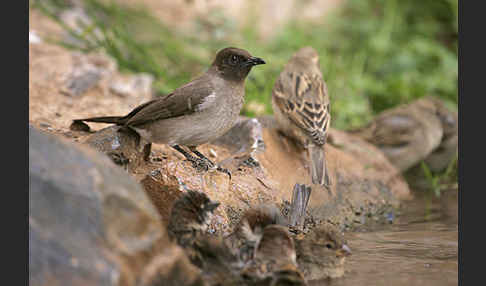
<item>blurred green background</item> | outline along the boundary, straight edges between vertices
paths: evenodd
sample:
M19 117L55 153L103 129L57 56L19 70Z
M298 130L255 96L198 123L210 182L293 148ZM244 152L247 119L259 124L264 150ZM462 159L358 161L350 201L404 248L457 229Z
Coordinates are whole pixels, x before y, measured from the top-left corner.
M250 20L242 27L235 24L233 19L221 11L214 11L201 18L194 18L195 31L185 33L167 26L148 9L140 5L124 6L116 2L93 0L80 1L93 23L84 27L82 33L71 31L72 36L77 38L82 45L63 42L58 43L71 48L86 51L103 50L117 60L120 70L124 72L144 72L152 74L155 78L154 87L158 94L166 94L204 71L208 66L218 50L227 46L236 46L249 50L252 54L263 58L268 63L252 70L246 84L246 101L243 113L248 116L271 114L271 90L278 75L292 54L301 47L310 45L319 52L322 71L331 96L332 126L339 129L349 129L364 125L376 114L383 110L428 95L440 96L450 108L457 109L458 96L457 92L458 72L457 44L458 34L458 0L438 0L430 1L408 0L343 0L338 7L317 21L291 20L280 28L271 39L262 38L257 31L254 9L243 11ZM40 10L54 19L67 30L71 29L58 20L58 13L75 2L64 0L31 1L31 8Z

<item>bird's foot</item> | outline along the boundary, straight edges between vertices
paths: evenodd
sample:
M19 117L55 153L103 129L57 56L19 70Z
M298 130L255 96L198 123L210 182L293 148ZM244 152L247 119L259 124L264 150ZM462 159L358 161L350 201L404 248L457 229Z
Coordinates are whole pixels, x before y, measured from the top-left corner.
M192 146L191 151L195 154L201 159L207 161L208 166L212 169L216 169L216 170L227 174L231 181L231 173L226 169L219 166L215 164L209 159L201 153L194 147L193 148Z
M208 171L209 169L214 167L214 164L207 160L199 158L193 157L187 159L192 163L193 168L194 168L198 171Z
M216 170L220 172L222 172L228 175L230 180L231 180L232 176L231 177L231 172L227 169L223 168L219 166L217 166Z
M230 171L215 164L212 161L205 157L196 157L188 155L187 158L192 164L193 168L200 172L204 171L205 172L211 170L209 169L214 169L217 171L222 172L228 175L231 181L231 175Z
M205 172L211 170L209 169L214 169L217 171L227 174L231 181L231 175L230 171L226 169L216 165L210 161L205 159L198 158L194 158L194 160L191 160L192 166L198 171L203 171Z
M115 164L125 166L123 165L127 165L130 161L123 153L112 152L108 152L107 154Z

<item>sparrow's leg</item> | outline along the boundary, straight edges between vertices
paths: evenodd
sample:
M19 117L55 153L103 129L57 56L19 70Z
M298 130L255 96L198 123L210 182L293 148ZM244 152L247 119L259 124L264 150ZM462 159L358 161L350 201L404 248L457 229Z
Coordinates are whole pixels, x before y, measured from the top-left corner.
M125 167L125 171L127 168L128 163L129 165L129 159L124 156L123 152L119 153L115 152L108 152L107 154L115 164L120 165Z
M212 161L197 150L196 149L195 147L189 147L191 151L195 154L200 158L208 161L212 168L215 164Z
M212 162L212 161L197 150L196 147L189 147L191 151L195 154L200 158L204 160L206 160L211 164L211 168L212 167L216 165ZM219 167L221 166L216 166L217 168L215 169L218 171L228 174L231 180L231 173L227 169Z
M199 158L193 156L178 145L170 146L185 156L186 159L191 162L194 168L199 171L206 171L214 165L213 163L205 159Z

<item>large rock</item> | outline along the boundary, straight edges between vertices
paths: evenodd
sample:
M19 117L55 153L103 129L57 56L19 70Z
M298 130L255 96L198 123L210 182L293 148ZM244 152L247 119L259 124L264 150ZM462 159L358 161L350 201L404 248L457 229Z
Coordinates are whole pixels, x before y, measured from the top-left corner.
M332 129L329 142L325 149L332 183L330 190L318 185L312 185L308 170L307 153L277 131L273 116L252 119L241 117L236 125L226 134L214 142L200 146L199 150L212 160L231 171L232 180L226 174L211 170L206 173L197 172L178 152L165 145L153 144L152 159L149 163L140 160L141 153L133 147L133 141L119 139L127 136L117 131L119 127L107 127L80 140L108 154L113 152L113 143L117 142L116 147L131 157L140 158L128 161L128 170L139 180L156 206L164 222L167 221L172 203L187 189L203 190L210 198L221 202L221 206L215 212L211 230L217 232L228 233L239 219L243 211L249 207L264 203L282 206L285 201L290 201L293 187L296 183L311 185L313 189L309 203L309 210L315 220L328 220L345 227L363 223L367 217L385 217L385 213L398 206L400 199L406 199L410 197L408 186L398 169L392 165L376 147L355 136ZM122 142L128 142L128 146L123 146Z
M329 190L322 186L312 184L308 169L307 154L289 139L279 133L275 122L271 116L260 119L265 126L263 134L266 151L258 155L259 160L274 184L273 189L278 190L281 199L290 201L293 185L297 183L304 183L313 187L308 207L311 214L318 220L327 220L344 227L350 227L365 223L368 217L377 220L382 220L386 213L399 206L401 200L411 199L408 186L397 168L391 164L383 154L377 148L358 137L331 128L328 143L325 148L327 164L332 184Z
M143 159L143 153L141 149L140 138L133 132L124 129L119 126L114 125L105 128L91 135L84 138L83 142L92 147L108 155L115 164L134 170L140 163Z
M108 158L90 148L77 146L41 132L30 127L29 134L29 285L152 285L163 282L167 285L192 285L199 281L199 273L188 261L186 256L179 247L169 242L165 229L156 210L139 184L122 169L114 165Z

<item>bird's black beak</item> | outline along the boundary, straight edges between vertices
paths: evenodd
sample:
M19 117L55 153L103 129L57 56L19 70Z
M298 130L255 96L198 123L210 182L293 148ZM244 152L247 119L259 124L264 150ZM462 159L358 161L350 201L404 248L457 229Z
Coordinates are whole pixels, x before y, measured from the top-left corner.
M263 64L267 64L266 63L263 59L256 57L252 57L248 59L246 63L247 66L251 66Z
M205 208L206 210L211 212L215 210L220 204L220 202L215 201L211 201L213 202L207 204Z

